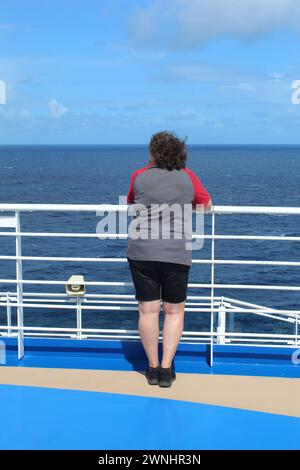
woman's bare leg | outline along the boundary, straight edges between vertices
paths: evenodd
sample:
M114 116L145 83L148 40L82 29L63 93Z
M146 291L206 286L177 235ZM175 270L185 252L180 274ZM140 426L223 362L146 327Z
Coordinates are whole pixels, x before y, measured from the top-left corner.
M163 339L163 356L161 365L163 368L167 368L171 367L173 359L175 355L178 344L182 335L184 322L184 314L185 302L177 304L173 304L166 302L163 303L164 316Z
M141 302L139 304L139 322L138 324L141 341L142 343L149 361L149 367L158 367L159 365L158 349L159 333L159 317L161 306L161 300L155 300L157 301Z

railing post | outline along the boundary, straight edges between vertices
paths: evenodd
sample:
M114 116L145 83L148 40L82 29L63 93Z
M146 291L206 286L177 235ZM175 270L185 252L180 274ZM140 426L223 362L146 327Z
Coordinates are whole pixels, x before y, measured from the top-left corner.
M234 312L230 312L229 315L229 331L233 333L235 328Z
M297 349L298 346L298 320L299 322L298 317L298 313L297 311L296 316L295 332L295 345Z
M82 339L82 330L81 332L82 326L82 315L81 302L81 298L78 296L76 300L77 309L76 307L77 315L77 329L80 331L77 331L77 337L78 339Z
M8 336L11 336L11 310L10 295L9 290L6 295L7 299L7 328L8 326L7 332Z
M211 312L210 331L211 335L210 340L210 359L209 364L211 368L213 365L213 358L214 338L213 334L214 330L214 310L213 312L214 306L214 271L215 263L214 265L215 251L215 214L212 208L212 227L211 232L212 236L211 253Z
M22 329L24 325L23 312L23 305L18 305L17 310L17 326L21 329L18 329L18 359L22 359L24 355L24 333ZM23 281L22 263L22 259L18 258L22 256L21 241L21 236L16 234L16 281ZM17 293L17 304L23 304L23 287L22 283L18 282L16 287ZM17 209L15 213L16 221L16 233L20 233L21 229L20 218L20 213Z
M218 325L217 332L222 335L220 336L218 336L217 339L217 343L220 344L225 344L226 323L226 309L223 303L223 298L222 296L221 302L218 313Z

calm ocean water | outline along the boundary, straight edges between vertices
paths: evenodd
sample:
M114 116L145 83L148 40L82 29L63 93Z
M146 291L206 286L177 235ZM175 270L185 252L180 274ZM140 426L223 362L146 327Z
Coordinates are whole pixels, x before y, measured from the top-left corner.
M0 203L78 203L95 204L108 203L117 204L119 196L127 193L131 172L148 162L147 146L81 146L0 147ZM194 170L212 195L214 204L230 205L300 206L300 147L242 147L234 146L218 147L190 146L188 167ZM24 238L22 242L23 256L65 256L96 257L125 256L126 241L114 240L84 239ZM87 281L131 281L128 269L125 264L65 263L24 261L23 265L24 279L66 280L72 273L83 273ZM236 216L218 216L216 228L218 233L227 234L300 235L300 218L284 216ZM275 242L217 241L216 246L216 258L225 258L300 261L300 242ZM255 284L300 285L299 268L251 266L216 266L216 282L231 284ZM92 213L29 213L22 216L22 231L86 231L94 233L99 217ZM300 293L287 292L232 290L219 290L216 294L256 303L266 306L300 310ZM108 312L84 312L83 326L120 327L137 328L137 314L130 312ZM75 315L69 311L31 310L25 308L25 320L26 324L74 326ZM259 328L263 331L274 331L274 323L270 320L253 318L243 319L236 315L235 324L238 329L249 331ZM186 314L186 328L200 330L208 326L208 315ZM192 267L191 282L210 282L210 267L201 265ZM0 278L15 277L14 262L0 260ZM0 255L14 254L15 245L13 237L2 237ZM194 253L194 258L210 258L210 242L206 241L203 250ZM129 288L103 288L101 292L132 293ZM45 290L45 286L25 286L24 292ZM188 293L208 295L208 291L193 289ZM0 291L14 290L14 286L1 284ZM207 234L210 229L210 216L205 221ZM0 312L1 323L6 315L3 306ZM285 322L281 331L291 331ZM95 292L95 288L88 288L89 293ZM63 286L55 289L63 292Z

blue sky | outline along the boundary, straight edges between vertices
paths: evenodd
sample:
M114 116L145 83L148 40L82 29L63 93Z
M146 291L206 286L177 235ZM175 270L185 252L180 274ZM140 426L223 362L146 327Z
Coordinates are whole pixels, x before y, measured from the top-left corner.
M300 0L87 0L83 1L75 0L1 0L0 21L0 80L5 81L7 89L7 103L0 106L0 144L146 144L153 132L163 129L173 130L186 137L190 143L221 144L277 143L300 144L300 107L291 102L292 82L300 79Z

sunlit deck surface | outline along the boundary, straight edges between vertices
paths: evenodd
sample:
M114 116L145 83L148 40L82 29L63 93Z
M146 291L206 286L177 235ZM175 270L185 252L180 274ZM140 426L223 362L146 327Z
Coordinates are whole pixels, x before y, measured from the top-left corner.
M0 368L0 391L2 426L0 449L200 449L299 449L300 427L300 366L290 365L287 360L293 349L262 348L254 354L251 348L242 348L226 347L226 355L216 348L214 365L211 369L206 362L207 347L203 345L181 344L176 357L177 379L171 388L165 389L148 385L143 375L145 362L140 345L136 342L108 341L80 341L80 347L77 340L25 339L25 357L19 362L16 356L16 338L6 338L7 350L6 365Z

